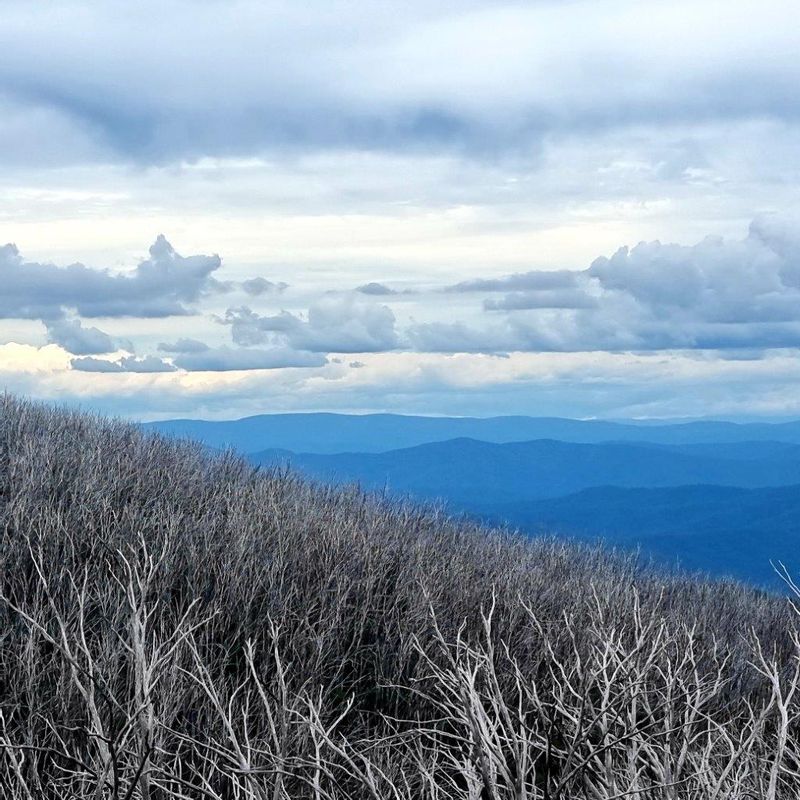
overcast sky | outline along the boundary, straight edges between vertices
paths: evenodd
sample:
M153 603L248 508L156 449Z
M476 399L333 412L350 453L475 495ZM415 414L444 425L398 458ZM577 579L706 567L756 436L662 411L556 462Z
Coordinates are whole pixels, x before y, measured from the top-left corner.
M800 417L800 37L796 0L628 0L531 0L527 3L334 0L302 2L30 2L0 0L0 382L8 390L139 418L184 416L222 418L274 411L325 410L488 415L512 413L590 417Z

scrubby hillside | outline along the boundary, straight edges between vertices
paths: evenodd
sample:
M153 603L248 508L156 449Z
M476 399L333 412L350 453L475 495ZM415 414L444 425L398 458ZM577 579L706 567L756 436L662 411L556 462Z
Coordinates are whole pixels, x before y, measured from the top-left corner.
M790 798L798 796L798 651L794 613L787 602L731 584L694 582L644 572L608 553L510 536L450 521L436 513L304 482L289 473L259 471L235 457L211 457L195 444L169 442L126 425L58 412L5 397L0 408L0 793L10 798L235 798L245 800L316 798L539 800L561 798Z

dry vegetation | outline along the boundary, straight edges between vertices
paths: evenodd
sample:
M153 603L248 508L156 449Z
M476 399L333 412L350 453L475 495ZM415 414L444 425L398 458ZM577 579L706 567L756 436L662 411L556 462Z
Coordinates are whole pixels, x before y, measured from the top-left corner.
M545 541L530 541L449 521L436 513L309 484L292 475L258 472L234 457L210 457L197 446L144 435L134 428L5 398L0 405L0 596L0 794L10 798L59 798L283 800L289 798L552 800L559 798L796 798L800 792L797 616L788 603L729 583L706 583L650 574L608 553Z

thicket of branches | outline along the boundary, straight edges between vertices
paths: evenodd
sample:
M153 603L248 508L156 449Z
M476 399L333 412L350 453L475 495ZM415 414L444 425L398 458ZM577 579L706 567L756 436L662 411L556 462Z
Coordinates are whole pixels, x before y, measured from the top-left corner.
M787 601L725 582L703 582L651 573L608 552L482 530L423 509L311 484L291 474L257 471L235 456L210 456L196 445L166 441L127 425L59 411L6 397L0 406L0 792L8 798L60 798L284 800L288 798L551 800L558 798L796 798L800 793L798 720L800 672L797 614Z

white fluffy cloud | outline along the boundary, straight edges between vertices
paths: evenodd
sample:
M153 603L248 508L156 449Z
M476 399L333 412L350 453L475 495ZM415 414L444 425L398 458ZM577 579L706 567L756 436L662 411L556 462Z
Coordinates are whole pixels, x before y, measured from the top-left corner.
M117 360L108 360L88 356L86 357L72 359L70 363L73 370L82 372L99 373L153 373L174 372L176 368L172 365L154 356L137 357L133 356L125 356Z
M162 235L149 249L149 258L141 261L131 273L113 273L108 270L92 269L79 263L61 267L45 263L25 262L13 243L0 247L0 278L3 288L0 298L0 318L58 319L67 309L87 318L108 317L163 317L189 314L192 306L204 295L217 290L212 274L222 265L218 255L181 257Z
M57 344L70 353L81 356L108 353L120 349L111 336L96 327L84 326L79 319L44 320L47 333L47 341L52 344ZM127 343L127 349L131 349L131 345Z
M228 309L221 321L230 326L233 340L239 345L256 345L276 341L282 342L295 349L316 352L360 353L385 351L395 349L399 342L395 328L395 315L387 305L359 301L349 295L324 298L310 307L304 318L286 311L270 316L259 315L246 306Z
M451 287L451 291L484 293L484 309L492 313L490 321L482 326L452 321L425 323L411 327L408 335L417 349L450 352L559 351L785 348L800 347L800 222L778 216L755 219L746 238L734 241L711 236L694 245L663 244L656 241L620 248L610 257L598 257L586 271L550 273L535 272L475 281Z
M243 370L267 370L291 368L307 368L324 366L327 360L324 356L317 353L295 350L287 347L255 348L237 348L222 347L218 348L209 348L196 352L184 352L174 358L175 366L188 371L206 371L219 372Z
M6 247L8 296L19 300L15 315L34 317L48 310L62 315L44 318L48 341L77 357L71 360L72 370L97 373L220 372L295 368L313 370L326 366L330 353L387 353L401 350L447 354L470 353L645 351L703 350L736 353L800 347L800 227L794 219L773 216L756 218L744 239L708 237L693 245L644 242L595 259L586 270L531 271L469 280L447 286L394 295L380 292L381 301L358 292L319 292L306 311L256 311L248 306L230 307L222 314L211 314L212 305L229 291L212 274L221 266L218 256L180 257L162 236L146 260L127 273L117 274L80 265L64 268L22 262L14 251ZM264 306L293 299L290 289L265 289L254 297ZM167 341L157 326L193 311L189 328L180 318L179 336ZM89 318L106 314L102 329L85 323L80 316L64 316L68 310ZM228 328L234 347L220 343L214 319ZM146 340L136 330L146 322L152 327ZM126 351L115 357L95 357ZM151 354L154 347L165 357Z

